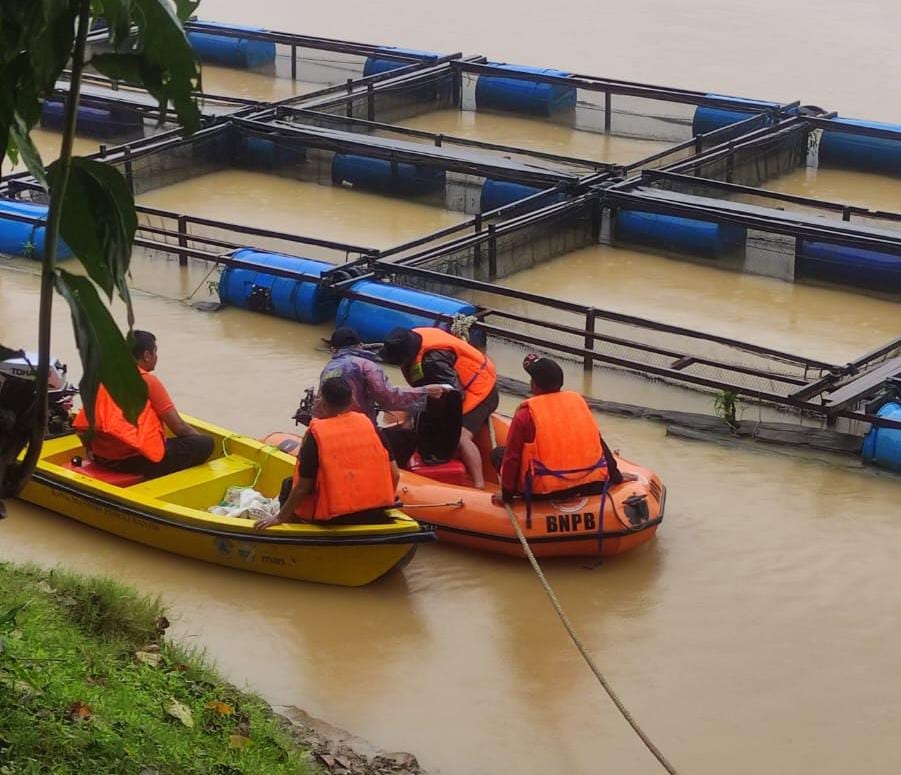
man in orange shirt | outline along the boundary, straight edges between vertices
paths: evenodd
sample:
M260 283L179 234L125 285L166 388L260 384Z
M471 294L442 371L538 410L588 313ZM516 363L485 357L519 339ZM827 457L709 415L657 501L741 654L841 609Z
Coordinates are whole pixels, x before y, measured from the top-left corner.
M157 365L158 351L155 336L150 332L135 330L132 352L141 375L147 385L148 400L136 426L129 424L101 384L95 407L95 432L93 438L84 440L89 454L97 463L116 470L141 474L149 478L157 477L204 463L213 451L213 438L199 432L182 419L163 384L152 372ZM74 422L76 430L83 432L89 426L83 409ZM163 425L171 431L173 437L165 438Z

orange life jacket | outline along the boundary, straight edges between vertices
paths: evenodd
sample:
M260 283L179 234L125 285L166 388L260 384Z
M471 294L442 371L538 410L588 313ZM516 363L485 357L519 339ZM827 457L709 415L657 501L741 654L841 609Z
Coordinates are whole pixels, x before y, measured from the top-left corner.
M569 390L533 396L522 403L530 411L535 429L535 439L523 445L518 485L522 493L547 494L607 479L607 469L599 432L591 412L583 398L577 393Z
M464 414L469 412L477 406L490 394L496 383L496 370L492 361L483 353L473 346L459 338L438 328L413 328L414 332L420 335L422 340L420 350L409 366L404 369L404 374L410 384L418 382L423 376L422 363L424 356L431 350L452 350L456 356L454 367L464 392L462 409Z
M109 460L119 460L140 455L152 462L160 462L165 454L165 434L160 420L148 399L135 425L128 421L105 387L101 384L98 389L94 408L95 434L91 440L87 440L83 434L88 430L89 424L84 408L79 411L73 423L73 427L80 436L87 449L96 457Z
M379 437L371 420L360 412L348 411L335 417L313 420L308 428L317 442L319 464L313 493L302 501L295 511L296 517L322 521L365 510L392 507L395 503L395 490L389 456ZM300 459L293 475L295 486L299 478Z

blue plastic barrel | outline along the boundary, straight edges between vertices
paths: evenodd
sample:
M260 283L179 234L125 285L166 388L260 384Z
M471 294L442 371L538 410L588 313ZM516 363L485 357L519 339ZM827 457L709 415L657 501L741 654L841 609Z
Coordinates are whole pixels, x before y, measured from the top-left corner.
M434 52L394 47L381 47L379 55L368 56L364 64L363 76L365 77L402 68L416 63L391 57L392 53L402 55L417 57L424 62L431 64L437 61L441 55Z
M545 189L508 181L486 179L481 190L480 203L480 212L484 213L513 203L525 198L539 193ZM535 204L535 207L543 207L561 201L565 198L562 193L558 192L553 194L549 194Z
M708 94L707 97L728 100L734 104L735 108L698 106L695 111L692 124L692 132L693 136L713 131L746 119L751 116L776 107L775 103L766 102L715 94Z
M882 428L873 426L865 437L862 449L862 457L865 462L897 471L901 471L901 429L891 428ZM889 419L901 421L901 403L889 402L882 406L877 412L877 416L884 417Z
M277 276L267 273L266 268L286 269L318 277L327 271L334 269L334 265L327 262L280 254L261 252L246 248L235 252L232 257L243 262L254 264L257 269L226 267L219 279L219 292L222 303L257 311L264 311L277 316L313 324L324 322L334 318L338 301L331 290L321 287L318 283Z
M745 242L746 228L736 225L633 210L618 210L615 217L615 240L638 243L670 252L680 252L708 258L719 258L735 250Z
M3 213L13 213L17 215L46 219L48 214L48 206L39 204L2 199L0 203L0 253L38 259L43 258L45 246L45 227L20 221L3 218ZM72 251L66 243L60 240L57 249L57 259L60 260L72 257Z
M795 270L796 276L824 280L832 282L894 293L901 292L901 256L840 244L802 240L796 257Z
M834 119L835 130L828 129L824 130L819 146L819 164L830 165L883 174L901 174L901 125L853 119ZM853 134L839 130L842 124L852 126L862 126L889 130L897 133L897 139Z
M196 54L202 61L224 66L247 69L257 68L275 62L276 52L276 44L272 41L226 36L212 33L192 31L188 33L188 39ZM225 29L264 32L264 28L229 24L215 24ZM212 21L203 24L213 25Z
M353 327L364 342L382 342L387 334L394 327L434 327L435 319L385 307L378 304L378 300L388 300L434 313L473 315L477 309L473 305L458 299L370 280L361 280L351 286L350 291L372 298L372 302L363 299L343 298L338 307L336 325Z
M363 189L393 195L420 195L430 193L443 187L445 183L445 170L441 168L349 154L335 154L332 163L332 182L336 185L348 184Z
M475 95L477 108L522 113L531 115L550 116L556 113L575 109L578 93L575 87L523 79L491 75L480 75L477 81ZM556 69L491 63L493 67L515 72L564 77L569 77L570 73Z
M144 124L142 115L136 110L123 106L98 107L87 104L79 104L76 119L76 130L79 134L101 139L120 137L127 135L143 134ZM41 123L42 127L54 130L62 130L65 119L65 100L48 99L42 104Z
M238 138L236 153L236 162L241 166L258 169L276 170L296 164L304 160L305 156L305 149L299 145L251 135L243 135Z

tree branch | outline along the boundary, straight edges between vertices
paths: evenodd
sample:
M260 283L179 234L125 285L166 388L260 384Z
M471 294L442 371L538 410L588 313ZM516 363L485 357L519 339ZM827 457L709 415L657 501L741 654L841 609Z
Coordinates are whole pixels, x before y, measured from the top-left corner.
M56 258L64 196L68 180L75 134L86 43L90 19L90 0L79 0L78 23L72 59L72 66L69 93L67 101L57 184L51 191L51 198L45 236L45 248L42 262L38 348L39 355L35 387L35 414L26 454L17 474L18 481L13 487L13 494L18 494L35 470L42 447L48 416L48 394L52 317L52 306L56 272Z

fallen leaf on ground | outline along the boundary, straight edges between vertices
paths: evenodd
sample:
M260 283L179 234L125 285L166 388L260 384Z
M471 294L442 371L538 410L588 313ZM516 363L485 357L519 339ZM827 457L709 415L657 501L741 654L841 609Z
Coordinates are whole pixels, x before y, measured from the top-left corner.
M57 590L45 580L42 580L36 585L38 590L50 594L56 594Z
M145 652L158 653L160 650L160 645L153 643L151 643L146 645L140 650Z
M234 712L234 708L230 705L221 701L215 700L206 702L205 706L207 709L212 710L221 716L225 716L230 715Z
M251 743L251 739L242 735L236 734L231 734L229 738L228 748L234 750L242 750L248 747Z
M189 728L194 728L194 723L193 716L190 708L174 698L170 698L165 707L166 713L182 722L183 725Z
M85 721L91 718L93 714L93 712L90 706L80 701L77 701L68 708L67 717L73 721Z
M158 653L154 653L145 651L137 651L135 655L138 661L153 667L158 667L162 656Z
M21 640L23 637L23 633L21 629L16 628L8 633L8 638L11 640Z

